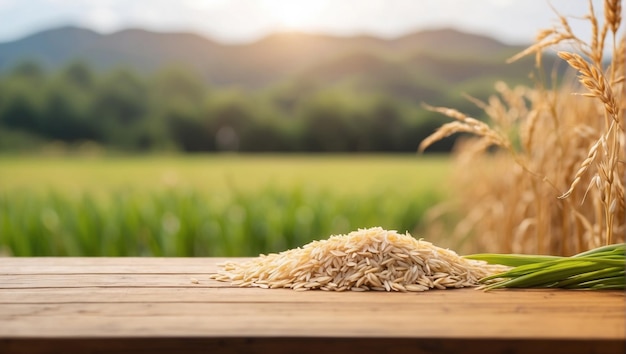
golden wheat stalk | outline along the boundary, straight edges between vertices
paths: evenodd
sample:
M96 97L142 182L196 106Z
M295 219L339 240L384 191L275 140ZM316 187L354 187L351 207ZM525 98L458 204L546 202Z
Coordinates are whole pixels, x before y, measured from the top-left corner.
M591 40L589 44L574 34L566 18L559 15L559 26L539 32L537 42L511 59L515 60L529 54L535 53L540 70L542 51L556 45L570 44L574 50L558 52L558 56L576 71L584 92L572 94L565 83L561 88L547 89L538 84L536 88L510 88L500 83L496 85L497 94L485 102L474 101L487 114L489 124L449 108L424 106L430 110L449 116L456 121L444 125L419 145L420 152L437 140L458 132L469 133L469 137L460 138L455 149L459 171L455 174L458 202L466 217L458 223L452 235L458 240L474 240L464 244L476 247L465 252L488 249L498 252L573 254L611 242L623 242L626 235L626 203L624 199L626 180L626 136L625 132L626 88L624 77L626 69L626 36L618 41L615 37L621 25L621 1L607 0L604 4L604 22L597 15L590 1L588 19L591 29ZM605 43L610 43L610 34L613 44L612 57L606 62ZM487 149L495 145L502 149ZM440 225L433 228L441 231Z

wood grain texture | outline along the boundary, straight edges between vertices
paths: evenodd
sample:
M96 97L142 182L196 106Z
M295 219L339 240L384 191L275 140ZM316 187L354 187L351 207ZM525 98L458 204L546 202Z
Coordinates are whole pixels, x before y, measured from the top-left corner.
M65 352L206 352L210 348L224 352L321 352L329 342L338 350L342 348L366 352L467 352L486 353L531 351L535 352L602 353L623 352L626 337L625 294L619 291L512 290L487 292L465 289L410 293L294 291L286 289L239 288L209 279L209 275L217 271L217 264L227 260L218 258L0 258L0 353L30 353Z

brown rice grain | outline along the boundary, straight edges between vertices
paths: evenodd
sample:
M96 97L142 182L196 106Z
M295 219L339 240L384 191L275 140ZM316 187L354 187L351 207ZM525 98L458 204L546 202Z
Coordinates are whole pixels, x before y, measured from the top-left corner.
M278 253L263 255L242 263L229 262L221 265L223 270L209 277L221 281L229 281L234 285L245 287L274 288L290 288L296 291L303 291L316 289L327 291L382 291L419 292L434 288L440 289L477 286L479 279L508 269L507 267L490 265L484 262L471 260L460 257L453 251L437 247L426 241L414 239L409 233L403 234L376 227L367 229L360 229L345 235L334 235L325 240L315 241L298 248Z

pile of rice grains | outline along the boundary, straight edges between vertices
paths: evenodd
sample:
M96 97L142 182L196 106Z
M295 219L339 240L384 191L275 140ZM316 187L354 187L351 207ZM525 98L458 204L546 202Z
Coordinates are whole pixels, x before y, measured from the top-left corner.
M507 266L489 264L483 261L462 258L452 251L435 246L431 243L413 238L409 233L403 234L376 227L354 231L346 235L335 235L326 240L314 241L301 247L274 254L263 255L242 263L231 262L222 264L223 270L210 276L214 279L245 287L276 288L289 288L299 291L318 289L329 291L400 291L419 292L435 288L440 289L478 286L480 279L509 270Z

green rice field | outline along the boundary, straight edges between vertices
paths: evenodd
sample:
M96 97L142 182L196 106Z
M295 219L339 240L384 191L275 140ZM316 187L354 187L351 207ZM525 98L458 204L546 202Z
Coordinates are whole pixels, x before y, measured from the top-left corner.
M88 157L0 156L0 254L19 256L251 256L300 246L307 242L364 227L379 226L400 231L419 232L425 211L445 197L449 163L446 158L414 155L225 155L115 157Z

